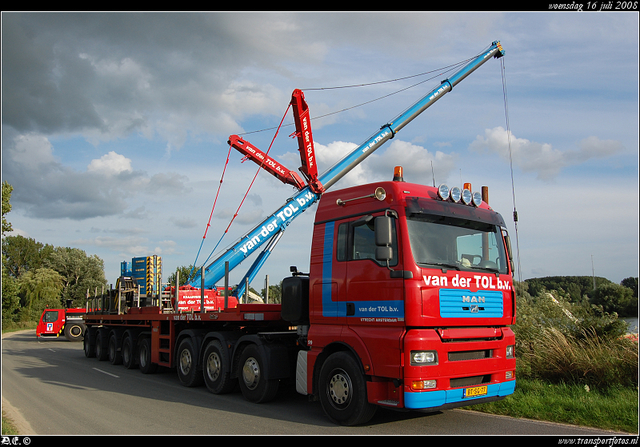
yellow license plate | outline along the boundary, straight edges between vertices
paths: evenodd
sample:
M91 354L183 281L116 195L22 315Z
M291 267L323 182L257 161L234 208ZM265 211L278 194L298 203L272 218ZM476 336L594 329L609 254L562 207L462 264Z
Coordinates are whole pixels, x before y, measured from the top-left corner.
M476 387L466 388L464 391L464 397L473 397L485 395L487 394L488 388L487 386L480 386Z

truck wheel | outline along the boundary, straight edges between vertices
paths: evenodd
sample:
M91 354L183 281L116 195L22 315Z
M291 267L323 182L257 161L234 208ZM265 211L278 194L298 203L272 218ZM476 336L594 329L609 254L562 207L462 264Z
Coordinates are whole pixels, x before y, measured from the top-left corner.
M348 426L366 423L373 417L377 407L369 403L367 399L366 384L365 378L353 356L345 352L337 352L328 357L322 366L319 378L319 396L324 413L335 423Z
M179 380L184 386L193 387L201 385L203 380L202 374L199 373L197 366L197 357L195 348L191 338L185 338L180 342L177 353L177 372Z
M96 333L95 346L95 355L98 360L101 361L107 360L108 356L108 347L107 343L108 343L106 331L103 329L99 329Z
M125 335L122 344L122 362L124 366L128 369L133 369L137 367L136 356L133 340L131 335Z
M70 341L75 342L82 341L83 337L84 329L82 324L76 323L71 323L66 325L64 331L65 337Z
M258 403L268 402L274 398L278 391L279 381L276 379L266 380L264 375L266 370L266 365L262 356L256 345L251 344L244 349L241 355L239 365L239 382L240 388L245 399L251 402Z
M122 363L122 356L121 352L118 348L118 338L116 334L112 333L109 338L108 347L108 355L110 363L114 365L118 365Z
M95 334L95 331L87 330L85 334L83 342L84 344L83 346L85 355L87 358L91 358L95 357L95 346L93 342L93 338L92 334Z
M139 340L138 349L138 362L140 370L143 374L150 374L154 373L157 369L157 364L151 363L151 342L149 337L144 337Z
M215 394L223 394L232 392L238 382L230 377L230 362L227 350L223 348L222 344L217 340L213 340L207 344L203 358L203 375L204 381L209 391Z

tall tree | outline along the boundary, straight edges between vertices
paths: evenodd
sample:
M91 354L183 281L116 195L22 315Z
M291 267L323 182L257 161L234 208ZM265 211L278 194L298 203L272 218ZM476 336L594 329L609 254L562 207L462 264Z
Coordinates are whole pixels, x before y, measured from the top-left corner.
M18 282L23 299L21 315L21 320L26 321L37 320L39 316L46 307L55 308L59 308L61 305L60 297L63 286L63 280L62 276L52 269L46 268L39 268L25 273L19 278Z
M44 262L45 266L54 270L62 276L63 280L62 298L64 303L67 300L72 300L74 306L84 306L87 290L93 291L97 287L99 291L103 285L106 286L107 282L104 273L104 263L102 259L95 255L87 256L85 251L76 248L64 247L56 247Z
M195 270L192 264L188 266L180 266L176 269L179 274L179 278L180 286L190 283L197 275L199 272L196 268ZM171 286L175 285L176 276L176 272L172 272L169 276L166 282L168 282Z
M2 183L2 224L1 231L3 248L2 253L2 316L3 326L8 322L13 321L17 314L19 307L18 286L15 281L15 277L11 276L6 266L6 260L4 250L4 236L5 232L12 231L12 226L5 217L11 210L10 198L13 190L13 188L8 182L4 181Z
M10 199L13 189L13 187L7 182L3 180L2 187L2 235L3 237L5 232L12 231L12 227L10 223L6 220L5 215L11 211L12 207L10 203Z
M55 248L52 245L40 243L31 238L26 238L20 235L8 236L2 240L2 247L3 261L10 275L17 278L27 271L41 267L45 261Z
M630 288L633 292L633 297L638 298L638 277L629 277L627 278L626 278L621 281L621 285Z

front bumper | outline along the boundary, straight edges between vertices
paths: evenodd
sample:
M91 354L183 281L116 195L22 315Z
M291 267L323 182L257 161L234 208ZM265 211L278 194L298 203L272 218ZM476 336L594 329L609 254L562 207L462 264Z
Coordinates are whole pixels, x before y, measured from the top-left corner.
M487 384L487 393L483 395L474 397L464 397L464 388L442 390L412 392L404 391L404 407L410 409L435 409L450 408L475 404L490 401L498 400L514 393L516 381L512 380L501 383Z

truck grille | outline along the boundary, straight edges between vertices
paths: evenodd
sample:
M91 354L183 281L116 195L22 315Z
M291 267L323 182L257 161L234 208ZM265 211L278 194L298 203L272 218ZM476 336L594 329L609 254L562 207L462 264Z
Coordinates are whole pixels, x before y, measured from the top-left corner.
M480 290L476 292L470 292L469 290L453 289L440 289L439 294L440 316L444 318L499 318L503 317L503 296L501 291L490 291Z
M473 376L469 377L457 378L450 379L450 387L454 388L458 387L462 387L483 384L491 382L491 375L482 375L478 376Z
M492 350L477 350L473 351L449 352L448 357L449 361L472 360L491 358L493 354Z

